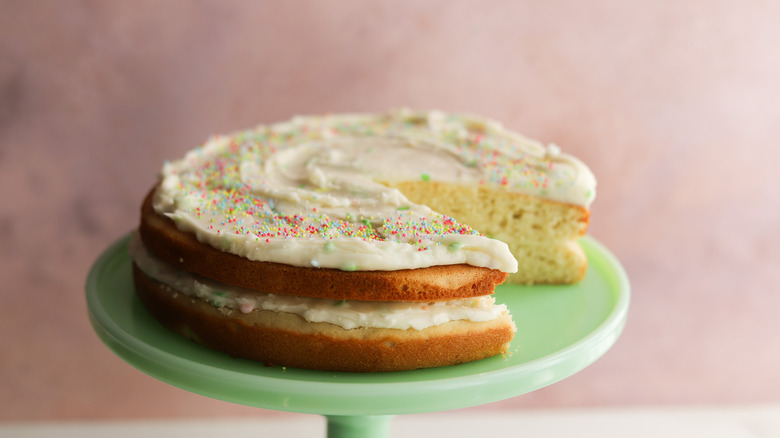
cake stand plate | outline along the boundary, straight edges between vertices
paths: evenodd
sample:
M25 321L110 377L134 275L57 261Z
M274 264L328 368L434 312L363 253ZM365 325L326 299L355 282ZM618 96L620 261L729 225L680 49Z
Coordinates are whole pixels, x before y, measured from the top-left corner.
M542 285L528 286L503 285L496 288L496 299L509 307L518 329L507 356L499 356L455 366L400 372L365 374L315 371L282 367L268 367L256 362L234 358L198 345L164 328L149 315L135 296L131 275L131 261L126 250L130 234L117 241L102 254L92 267L86 283L86 295L90 320L98 336L115 354L144 373L176 387L217 399L261 408L323 415L327 418L328 438L389 436L389 422L393 415L439 411L474 406L510 398L550 385L583 369L604 354L616 341L623 329L628 312L630 289L627 275L618 260L600 243L588 235L580 240L589 260L588 272L583 280L575 285L555 286Z

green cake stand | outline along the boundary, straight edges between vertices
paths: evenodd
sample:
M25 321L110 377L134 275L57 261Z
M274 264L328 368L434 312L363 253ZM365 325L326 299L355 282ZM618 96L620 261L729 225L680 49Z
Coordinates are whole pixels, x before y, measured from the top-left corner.
M95 262L87 278L86 295L90 320L98 336L119 357L146 374L177 387L220 400L267 409L325 415L328 438L390 437L390 421L394 415L440 411L474 406L518 396L554 383L581 370L599 358L615 343L625 324L629 305L630 289L628 278L619 261L600 243L588 235L580 241L590 261L585 279L575 285L555 286L542 285L528 286L503 285L496 288L496 299L508 306L519 329L510 346L510 354L455 366L402 372L363 374L315 371L281 367L267 367L255 362L230 357L187 340L164 328L147 313L134 294L131 276L131 261L126 250L129 235L114 243Z

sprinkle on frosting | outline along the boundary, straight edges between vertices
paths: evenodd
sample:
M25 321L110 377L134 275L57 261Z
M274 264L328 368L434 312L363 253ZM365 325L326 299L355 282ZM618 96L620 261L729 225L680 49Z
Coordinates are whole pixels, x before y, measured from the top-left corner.
M291 121L214 137L179 160L164 164L161 184L155 196L155 210L172 218L180 229L195 232L199 239L220 249L254 259L309 266L332 267L346 270L397 269L456 263L468 263L512 272L516 263L504 244L483 236L466 225L423 206L413 204L399 192L377 182L395 179L450 182L464 184L486 184L576 204L589 205L595 194L595 181L586 166L561 152L557 146L546 147L508 132L495 123L458 115L401 111L384 115L348 115L295 118Z

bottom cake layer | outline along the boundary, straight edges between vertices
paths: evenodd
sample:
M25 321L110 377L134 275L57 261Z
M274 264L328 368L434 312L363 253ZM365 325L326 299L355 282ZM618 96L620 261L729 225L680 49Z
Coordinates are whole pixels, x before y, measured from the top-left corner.
M147 276L134 265L133 275L137 294L152 316L168 328L200 344L236 357L259 361L269 365L331 371L362 372L398 371L454 365L507 353L509 344L515 332L515 326L508 313L490 321L480 322L457 320L420 330L413 329L359 328L347 330L327 322L309 322L297 315L281 312L258 310L247 313L216 307L204 300L183 294Z

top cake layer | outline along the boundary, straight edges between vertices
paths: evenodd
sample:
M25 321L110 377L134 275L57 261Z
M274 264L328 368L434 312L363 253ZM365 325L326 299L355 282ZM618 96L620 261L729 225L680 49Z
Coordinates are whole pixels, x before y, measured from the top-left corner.
M165 164L154 198L154 211L172 219L179 230L194 233L199 240L220 250L258 261L276 262L295 266L333 268L345 270L397 270L463 263L508 272L517 271L517 263L506 245L423 205L412 203L399 191L384 184L402 181L435 181L460 185L481 185L588 208L595 196L595 178L584 164L553 146L545 146L504 129L498 123L462 115L400 111L382 115L336 115L304 117L211 139L179 160Z

